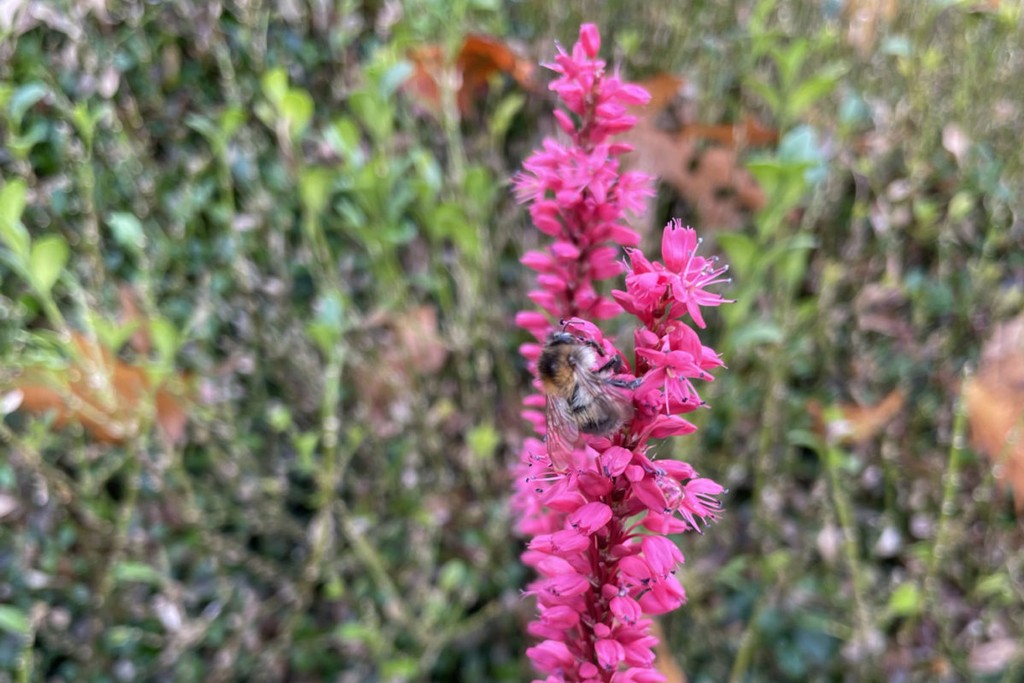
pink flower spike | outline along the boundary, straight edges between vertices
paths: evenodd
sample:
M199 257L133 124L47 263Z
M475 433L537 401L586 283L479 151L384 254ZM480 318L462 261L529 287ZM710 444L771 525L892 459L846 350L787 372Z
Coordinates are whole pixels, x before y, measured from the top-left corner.
M563 667L571 666L575 659L565 643L552 640L547 640L527 650L527 655L538 669L545 672L551 672Z
M697 245L696 233L692 228L684 227L678 219L674 219L664 228L662 242L662 257L667 269L676 273L681 273L690 257L695 253Z
M687 462L653 459L651 439L688 434L696 428L682 416L703 405L693 380L711 381L710 371L722 366L722 360L681 317L687 314L697 327L705 326L701 308L727 302L709 287L724 282L725 267L698 254L697 233L674 220L662 231L662 261L649 259L637 248L641 237L624 222L627 215L641 215L653 193L653 180L642 172L621 172L621 157L633 148L611 137L635 125L634 107L651 99L643 88L625 82L598 57L602 41L596 25L584 24L570 51L560 47L548 67L556 74L549 88L561 100L553 116L565 137L545 139L513 178L516 199L528 205L529 218L542 237L542 245L522 255L521 263L534 272L536 286L528 294L536 309L516 315L516 324L534 338L520 347L537 392L524 399L522 414L540 437L525 439L515 476L516 494L512 501L517 531L533 536L520 559L538 575L524 593L536 600L537 615L526 631L541 642L526 652L546 683L651 683L665 680L654 668L652 622L642 615L669 612L684 603L686 595L674 572L684 555L668 535L700 528L721 513L720 485L700 477ZM627 358L595 323L625 314L635 319L634 356ZM578 392L559 387L566 375L608 403L595 402L596 417L579 409ZM575 447L548 450L559 438ZM603 282L623 274L618 290Z
M580 617L579 613L574 609L568 606L562 605L555 605L544 610L541 616L542 621L551 626L564 630L574 627L579 623Z
M625 651L623 645L616 640L612 639L599 639L595 645L595 650L599 665L606 670L613 670L625 657Z
M595 501L587 504L580 508L569 516L568 521L571 527L589 536L605 526L610 520L613 514L611 508L605 503Z
M559 259L566 261L576 261L580 256L580 250L578 246L570 242L560 240L551 245L551 252Z
M602 467L605 475L609 477L613 477L621 475L633 459L633 453L628 449L617 446L613 446L604 451L601 458Z
M596 25L588 23L582 25L580 29L579 40L582 45L587 56L593 59L599 53L601 42L600 36Z
M645 536L641 543L644 556L655 573L665 574L674 570L678 564L683 563L683 556L676 545L663 536Z
M650 93L643 87L632 83L627 83L621 85L617 94L619 98L624 104L631 105L642 105L646 104L650 101L651 97Z
M583 594L590 588L590 584L585 577L575 572L557 575L545 581L543 585L543 590L552 596L559 597L571 597Z
M572 136L576 134L576 125L572 118L564 111L556 109L553 114L559 126L567 135Z
M658 415L652 423L647 433L652 438L665 438L671 436L681 436L693 433L698 429L695 425L676 415Z
M617 596L610 601L609 606L610 610L621 623L628 625L634 624L642 617L642 612L639 604L633 599L628 596Z

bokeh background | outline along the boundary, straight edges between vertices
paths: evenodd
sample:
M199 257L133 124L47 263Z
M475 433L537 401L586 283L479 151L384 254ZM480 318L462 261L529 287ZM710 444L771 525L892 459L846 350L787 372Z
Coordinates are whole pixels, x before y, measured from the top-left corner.
M532 282L517 258L541 239L511 198L508 178L554 124L542 62L575 40L581 21L599 25L606 59L655 94L633 135L635 166L660 175L658 198L636 225L656 255L661 224L674 215L695 226L732 267L731 306L710 315L706 339L729 365L707 389L696 435L661 445L727 486L725 518L702 534L680 538L689 605L662 620L664 652L693 681L1024 681L1024 535L1011 490L1024 494L1024 454L1015 435L1024 402L1024 332L1009 322L1024 309L1024 12L1010 0L732 0L725 2L178 0L170 2L5 0L0 9L0 681L529 681L524 626L532 614L508 506L511 467L525 432L519 403L531 380L516 350L526 338L511 322Z

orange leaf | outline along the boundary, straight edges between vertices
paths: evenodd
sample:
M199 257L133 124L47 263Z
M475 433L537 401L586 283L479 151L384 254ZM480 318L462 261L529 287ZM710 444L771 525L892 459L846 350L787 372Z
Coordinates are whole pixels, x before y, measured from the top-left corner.
M446 59L443 49L437 45L425 45L409 50L409 56L414 68L413 75L406 81L404 88L425 108L436 115L441 110L440 81L446 70L454 66L455 74L461 79L456 99L462 116L472 112L476 101L483 99L486 95L490 80L495 74L506 73L524 88L531 88L533 75L533 63L521 57L506 44L493 37L476 34L466 36L452 66Z
M360 396L359 404L367 411L366 417L377 434L390 435L398 433L408 413L408 397L416 393L418 382L439 372L448 358L449 350L440 332L435 309L430 306L420 306L397 311L379 311L370 315L363 326L365 337L355 344L365 355L366 361L355 368L353 386Z
M900 389L895 389L877 404L870 406L861 406L854 404L840 404L838 407L841 417L826 423L821 405L816 401L809 401L807 406L815 425L815 430L819 435L828 439L831 443L844 444L858 444L866 442L881 432L895 417L903 407L905 400L905 393Z
M686 81L682 78L665 72L661 72L651 77L637 83L647 90L651 97L647 104L643 106L643 111L656 114L663 111L677 99L683 92L686 86Z
M625 159L628 165L657 177L673 189L696 213L701 224L707 227L737 228L744 220L744 215L760 210L767 203L764 193L740 161L740 149L747 146L774 144L778 139L778 132L763 125L751 116L745 116L742 123L706 125L696 121L696 105L688 95L686 81L679 77L663 73L639 83L651 93L651 102L634 110L638 120L635 128L622 136L635 150Z
M1024 315L998 327L983 348L981 360L977 374L964 384L963 396L973 442L976 448L991 459L999 471L999 476L1013 491L1018 512L1024 511Z
M693 124L683 128L679 135L686 137L692 137L717 142L727 147L748 146L760 146L773 145L778 142L778 131L767 127L750 115L745 115L743 123L710 125Z
M144 368L123 363L108 351L79 333L73 333L72 341L81 362L75 361L63 372L42 368L30 368L14 380L10 388L21 391L22 397L19 409L34 414L54 413L54 427L60 428L71 423L78 423L99 442L109 444L123 443L133 437L142 427L147 408L151 405L156 422L171 441L178 441L183 437L186 420L184 378L178 377L154 387ZM96 372L105 374L105 378L95 376Z
M425 45L410 50L408 55L413 67L413 73L401 87L422 106L435 114L439 113L441 109L440 87L438 81L441 73L445 66L444 52L439 45Z
M654 619L651 633L659 640L654 649L656 657L655 662L655 669L665 677L665 683L687 683L687 678L684 672L674 657L669 647L662 627L659 620Z
M120 324L138 323L138 327L131 338L131 345L134 350L141 355L148 355L152 348L152 344L148 326L145 317L140 311L138 305L139 295L130 285L122 284L118 290L121 309Z

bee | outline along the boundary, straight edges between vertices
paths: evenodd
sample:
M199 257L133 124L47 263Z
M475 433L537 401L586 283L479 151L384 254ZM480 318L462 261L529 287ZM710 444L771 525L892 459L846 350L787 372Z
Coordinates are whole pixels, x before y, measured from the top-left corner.
M549 459L556 470L563 470L568 467L572 453L580 438L580 434L605 435L612 433L633 416L631 399L619 389L635 389L641 380L626 381L613 377L624 370L622 360L616 355L596 369L592 369L606 354L596 342L563 331L551 332L537 361L538 374L546 397L546 440Z

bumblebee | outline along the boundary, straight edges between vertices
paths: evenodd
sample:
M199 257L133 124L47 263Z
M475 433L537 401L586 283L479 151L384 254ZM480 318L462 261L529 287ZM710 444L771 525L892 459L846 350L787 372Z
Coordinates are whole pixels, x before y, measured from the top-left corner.
M582 434L607 435L617 430L632 417L633 409L630 397L623 393L621 389L635 389L641 380L626 381L614 377L625 369L621 359L617 354L596 369L592 369L606 354L596 342L563 331L551 332L538 359L537 370L546 397L546 442L549 459L556 470L565 470L571 462L571 456Z

